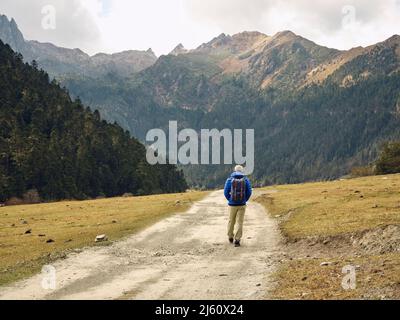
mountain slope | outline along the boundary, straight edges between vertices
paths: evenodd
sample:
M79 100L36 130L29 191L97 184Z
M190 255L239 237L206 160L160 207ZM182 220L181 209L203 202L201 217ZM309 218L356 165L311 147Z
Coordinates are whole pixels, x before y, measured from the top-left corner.
M102 121L97 111L93 113L83 107L80 101L72 101L66 92L54 81L50 83L48 75L22 62L22 57L14 52L0 41L0 201L4 201L12 197L23 197L29 190L36 189L41 198L48 200L95 197L100 196L115 196L127 193L143 194L182 191L186 189L186 184L180 172L173 166L151 166L146 163L144 146L117 125L112 125Z

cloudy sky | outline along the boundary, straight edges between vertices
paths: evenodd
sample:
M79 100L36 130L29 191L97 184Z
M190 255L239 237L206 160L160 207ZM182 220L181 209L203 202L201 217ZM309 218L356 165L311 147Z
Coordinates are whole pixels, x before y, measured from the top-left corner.
M179 42L188 48L194 48L223 32L228 34L232 34L246 30L256 30L271 35L283 30L290 30L320 44L340 49L346 49L360 45L364 46L384 40L394 34L400 34L400 0L33 0L0 0L0 13L14 18L27 39L51 42L57 45L72 48L78 47L91 54L102 52L111 53L131 49L146 50L151 47L157 55L165 54L172 50ZM55 20L48 16L53 13L51 8L55 8ZM48 28L52 21L55 21L55 28Z

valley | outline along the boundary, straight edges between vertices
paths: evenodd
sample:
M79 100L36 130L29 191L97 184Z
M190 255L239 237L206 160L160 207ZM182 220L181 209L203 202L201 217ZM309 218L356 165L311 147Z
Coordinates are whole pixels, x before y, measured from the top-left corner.
M50 0L45 6L41 1L3 0L0 5L0 300L144 300L153 316L189 316L195 312L184 300L234 301L229 306L243 311L240 315L248 318L258 304L264 300L400 300L400 68L399 1L373 1L349 4L331 1L298 2L275 0L250 3L243 1L184 1ZM228 313L229 305L205 305L206 317ZM139 304L134 302L135 312L142 314ZM165 300L183 301L173 306Z

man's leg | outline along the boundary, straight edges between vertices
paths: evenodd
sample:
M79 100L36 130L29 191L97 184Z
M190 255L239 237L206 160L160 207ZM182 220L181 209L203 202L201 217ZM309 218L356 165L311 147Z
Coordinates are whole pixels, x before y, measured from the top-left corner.
M228 235L229 239L233 239L234 237L234 229L236 221L237 212L239 207L230 206L230 214L228 226Z
M237 213L237 223L238 225L237 230L235 236L235 240L240 241L242 237L243 233L243 225L246 208L246 206L239 206L241 207L236 207L238 208Z

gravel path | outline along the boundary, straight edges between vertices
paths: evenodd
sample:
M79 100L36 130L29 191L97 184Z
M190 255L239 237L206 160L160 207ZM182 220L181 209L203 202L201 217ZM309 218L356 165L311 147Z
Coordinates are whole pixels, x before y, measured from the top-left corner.
M201 201L196 203L184 214L177 214L156 224L141 232L105 247L88 248L78 253L69 254L67 258L54 263L57 286L55 290L44 290L41 285L43 276L40 274L5 288L0 288L0 299L189 299L264 299L273 285L271 277L281 253L280 236L276 222L269 218L262 206L254 202L248 204L245 220L244 237L241 248L235 248L227 242L226 230L228 211L226 202L221 191L216 191Z

